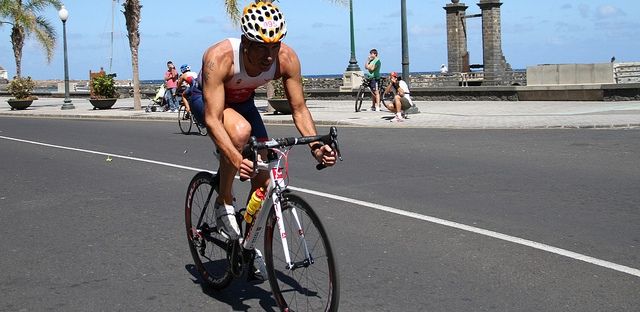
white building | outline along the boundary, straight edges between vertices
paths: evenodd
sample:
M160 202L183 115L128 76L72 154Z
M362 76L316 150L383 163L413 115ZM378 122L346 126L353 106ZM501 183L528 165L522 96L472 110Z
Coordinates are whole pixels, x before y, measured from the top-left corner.
M1 65L0 68L0 79L4 79L3 78L8 80L8 73Z

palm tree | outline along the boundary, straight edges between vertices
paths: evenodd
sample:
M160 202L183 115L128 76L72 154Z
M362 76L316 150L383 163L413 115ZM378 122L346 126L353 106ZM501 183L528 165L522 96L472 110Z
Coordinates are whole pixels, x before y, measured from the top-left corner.
M13 23L5 22L12 25L12 30L10 36L16 64L16 76L21 78L21 65L22 51L25 40L29 35L34 35L36 39L43 47L47 58L47 62L51 62L53 55L56 42L56 32L50 23L42 16L37 14L49 6L54 6L57 10L61 5L60 0L0 0L0 17L11 19Z
M142 5L140 4L140 0L126 0L123 4L124 9L123 13L125 17L131 55L133 74L133 83L134 105L134 110L141 110L141 97L140 90L139 71L138 50L140 42L139 25L141 18L141 11Z

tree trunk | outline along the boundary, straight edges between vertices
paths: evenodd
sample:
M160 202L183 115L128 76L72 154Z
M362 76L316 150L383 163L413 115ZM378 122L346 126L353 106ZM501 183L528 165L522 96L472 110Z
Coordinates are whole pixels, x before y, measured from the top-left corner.
M138 49L140 41L139 30L138 32L141 15L141 9L142 7L139 0L126 0L123 4L126 23L132 60L133 78L134 108L136 110L141 110L141 102L138 57Z
M22 51L24 44L24 31L22 27L13 25L12 29L11 36L13 50L15 59L16 67L16 76L20 78L21 76L21 63Z

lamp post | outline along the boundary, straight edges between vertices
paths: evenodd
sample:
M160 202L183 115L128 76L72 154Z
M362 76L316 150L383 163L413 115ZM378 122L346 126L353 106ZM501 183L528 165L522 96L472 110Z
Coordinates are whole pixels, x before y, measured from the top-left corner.
M408 85L410 83L410 77L408 47L407 25L406 4L406 0L401 0L401 29L402 51L402 77Z
M353 5L352 0L350 0L350 33L351 55L350 59L349 64L346 70L349 71L360 71L360 69L357 63L356 57L355 54L355 45L354 32L353 11Z
M63 24L63 30L64 64L64 71L65 79L64 83L65 89L65 96L64 103L61 108L62 110L71 109L75 109L75 106L70 102L72 102L69 96L69 85L68 64L67 53L66 30L66 22L68 18L69 13L68 12L63 5L60 9L58 13L61 20Z

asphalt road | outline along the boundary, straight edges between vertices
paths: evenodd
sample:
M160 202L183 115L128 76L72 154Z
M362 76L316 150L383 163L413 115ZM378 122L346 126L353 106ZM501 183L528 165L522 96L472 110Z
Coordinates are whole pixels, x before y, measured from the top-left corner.
M290 167L291 185L318 210L331 234L341 273L341 311L636 311L640 305L640 130L459 130L344 128L338 129L344 161L336 167L317 172L305 147L292 150ZM216 170L208 137L180 135L176 124L170 122L0 118L0 311L246 311L272 310L274 305L268 284L250 285L238 280L226 291L213 292L201 289L185 239L183 209L186 186L197 169ZM296 136L295 127L272 126L267 128L272 136ZM247 185L238 183L237 193L246 194ZM308 194L306 190L322 192L323 196Z

